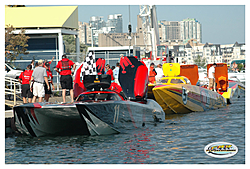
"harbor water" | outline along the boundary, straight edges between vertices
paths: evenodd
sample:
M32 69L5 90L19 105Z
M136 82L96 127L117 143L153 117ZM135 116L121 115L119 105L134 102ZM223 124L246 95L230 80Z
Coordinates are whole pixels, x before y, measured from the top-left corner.
M165 122L154 126L139 128L119 134L114 135L98 136L42 137L38 138L29 136L19 136L13 135L5 137L5 163L8 164L245 164L245 96L233 100L233 104L228 105L224 108L202 112L196 112L180 115L167 116ZM214 142L228 142L238 146L238 153L232 157L226 158L215 158L207 155L204 151L204 146Z

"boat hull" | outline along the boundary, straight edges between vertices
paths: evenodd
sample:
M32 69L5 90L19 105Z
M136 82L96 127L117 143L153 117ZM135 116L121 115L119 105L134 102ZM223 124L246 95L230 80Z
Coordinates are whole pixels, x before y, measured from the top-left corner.
M217 93L201 87L187 84L178 84L174 85L159 85L154 88L153 89L153 93L158 104L160 104L166 114L187 113L193 112L196 111L204 111L212 109L220 108L226 106L226 100L224 97Z
M40 107L35 107L33 108L26 105L18 106L20 107L15 107L15 124L18 130L23 134L31 135L35 137L47 136L51 135L56 136L61 135L59 136L70 135L90 135L88 129L87 131L87 126L86 122L81 119L78 112L76 107L73 103L69 105L62 105L64 106L56 105L44 105Z
M16 126L19 132L23 134L31 135L35 137L48 136L80 135L98 135L115 134L123 132L152 124L165 120L165 114L160 106L153 100L148 99L146 104L129 101L110 101L94 103L80 102L72 104L65 104L61 105L57 104L48 104L44 103L28 104L14 107L15 121Z
M117 101L103 102L99 104L91 103L93 104L80 103L76 104L78 110L81 116L86 122L88 125L88 129L91 135L112 134L123 132L137 128L144 127L150 125L154 125L158 122L161 122L165 120L165 115L162 109L159 104L153 100L148 99L146 104L143 104L131 101Z
M245 85L240 82L236 81L229 80L229 87L227 92L222 93L222 95L225 99L226 98L228 104L232 104L233 103L235 99L242 97L240 96L245 96Z

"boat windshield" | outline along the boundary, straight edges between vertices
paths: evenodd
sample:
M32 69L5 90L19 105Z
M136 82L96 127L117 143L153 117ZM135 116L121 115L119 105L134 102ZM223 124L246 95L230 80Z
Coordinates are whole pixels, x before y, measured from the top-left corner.
M174 84L179 83L186 83L181 79L171 79L171 82L169 83L176 83Z
M111 93L91 93L89 94L82 94L78 97L77 101L100 101L115 100L122 100L117 94Z
M162 78L161 83L167 83L168 81L168 79L163 79Z

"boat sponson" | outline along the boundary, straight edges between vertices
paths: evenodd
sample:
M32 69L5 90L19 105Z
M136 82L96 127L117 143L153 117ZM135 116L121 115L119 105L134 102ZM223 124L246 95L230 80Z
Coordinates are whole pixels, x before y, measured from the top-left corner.
M174 112L175 113L189 113L193 111L187 108L187 107L182 104L180 100L182 100L181 96L172 90L171 90L173 86L172 85L168 87L165 87L167 86L160 88L162 87L155 88L154 87L153 92L155 96L157 102L163 107L169 107L169 109L163 109L166 114L170 114ZM170 110L172 111L169 111Z

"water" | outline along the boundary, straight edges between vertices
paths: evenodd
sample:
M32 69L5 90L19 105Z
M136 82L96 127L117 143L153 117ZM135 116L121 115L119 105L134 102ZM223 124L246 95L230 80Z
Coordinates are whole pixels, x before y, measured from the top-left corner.
M229 105L224 108L203 112L195 112L188 114L171 116L167 118L165 122L150 128L132 130L122 134L102 136L82 136L60 137L49 137L35 138L27 136L10 136L5 138L5 163L8 164L95 164L139 164L143 163L150 164L245 164L245 97L234 100L233 104ZM239 151L235 156L228 158L214 158L209 156L204 153L204 147L208 144L214 142L222 142L220 141L232 143L237 146Z

